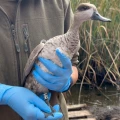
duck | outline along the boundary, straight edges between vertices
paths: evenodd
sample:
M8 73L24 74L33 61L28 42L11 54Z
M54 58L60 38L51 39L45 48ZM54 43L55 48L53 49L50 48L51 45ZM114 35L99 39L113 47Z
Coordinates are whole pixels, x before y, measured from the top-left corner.
M71 26L68 31L64 34L56 36L47 40L46 41L43 46L42 49L38 49L41 48L41 45L38 45L31 53L28 60L24 70L24 86L29 89L31 90L38 95L47 93L49 90L36 81L32 75L31 71L33 68L34 63L35 63L40 66L41 69L46 72L50 72L44 67L44 65L40 63L37 58L40 57L42 57L50 60L61 67L62 67L62 65L58 57L57 56L55 51L59 48L64 54L70 58L70 60L71 60L76 52L77 51L78 51L80 47L79 30L80 26L84 23L83 22L90 20L96 20L104 22L110 22L112 21L108 18L101 16L97 10L96 6L94 4L86 3L83 3L79 4L74 14L74 18L72 22Z

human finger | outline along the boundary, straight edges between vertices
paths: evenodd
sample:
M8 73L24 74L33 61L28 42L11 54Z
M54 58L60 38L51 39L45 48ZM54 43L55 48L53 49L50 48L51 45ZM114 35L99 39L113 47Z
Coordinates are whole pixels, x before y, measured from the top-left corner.
M59 71L61 71L61 67L56 64L50 60L43 58L40 57L38 58L43 65L52 73L55 75L59 76L61 72Z
M44 80L35 70L32 72L34 78L41 84L47 88L51 90L56 90L55 84L54 87L52 86L53 84Z
M71 69L72 65L70 59L58 49L56 49L56 53L60 60L63 66L63 68Z
M35 66L35 70L39 75L40 76L47 82L50 83L54 84L59 81L60 79L61 81L61 77L55 75L45 72L36 64ZM56 80L57 78L57 81Z

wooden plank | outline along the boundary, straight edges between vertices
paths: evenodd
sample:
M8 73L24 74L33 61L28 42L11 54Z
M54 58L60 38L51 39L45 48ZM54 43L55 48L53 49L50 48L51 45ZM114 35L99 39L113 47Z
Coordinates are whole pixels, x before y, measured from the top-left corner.
M79 120L97 120L94 118L86 118L84 119L76 119ZM71 118L71 120L72 120L72 119Z
M95 120L97 119L93 118L92 114L87 110L84 109L88 106L85 104L78 104L76 105L67 105L68 110L68 114L69 120Z
M74 118L76 119L72 118L74 119L68 119L71 120L97 120L94 118L83 118L85 119L81 118L76 118L78 119Z
M83 111L72 111L68 112L68 117L71 118L86 117L84 116L88 117L86 116L91 116L91 113L90 112L86 110L81 110Z
M85 104L79 104L77 105L67 105L68 111L77 110L79 110L85 107L87 107L87 105Z

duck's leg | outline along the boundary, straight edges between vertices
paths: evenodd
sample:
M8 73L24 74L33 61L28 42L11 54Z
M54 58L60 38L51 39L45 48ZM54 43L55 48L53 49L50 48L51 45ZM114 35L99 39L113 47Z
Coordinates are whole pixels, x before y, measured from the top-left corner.
M47 116L52 115L53 117L53 114L55 111L51 105L50 104L48 96L48 93L44 93L44 95L43 93L44 99L46 103L50 108L52 112L48 114L49 113L45 113L45 117L49 117Z

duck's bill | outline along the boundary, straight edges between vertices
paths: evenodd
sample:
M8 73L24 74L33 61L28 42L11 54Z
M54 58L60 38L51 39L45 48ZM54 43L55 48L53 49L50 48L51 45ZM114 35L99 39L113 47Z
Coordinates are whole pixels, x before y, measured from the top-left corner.
M102 16L97 12L94 12L91 18L93 20L98 20L104 22L111 22L111 20Z

